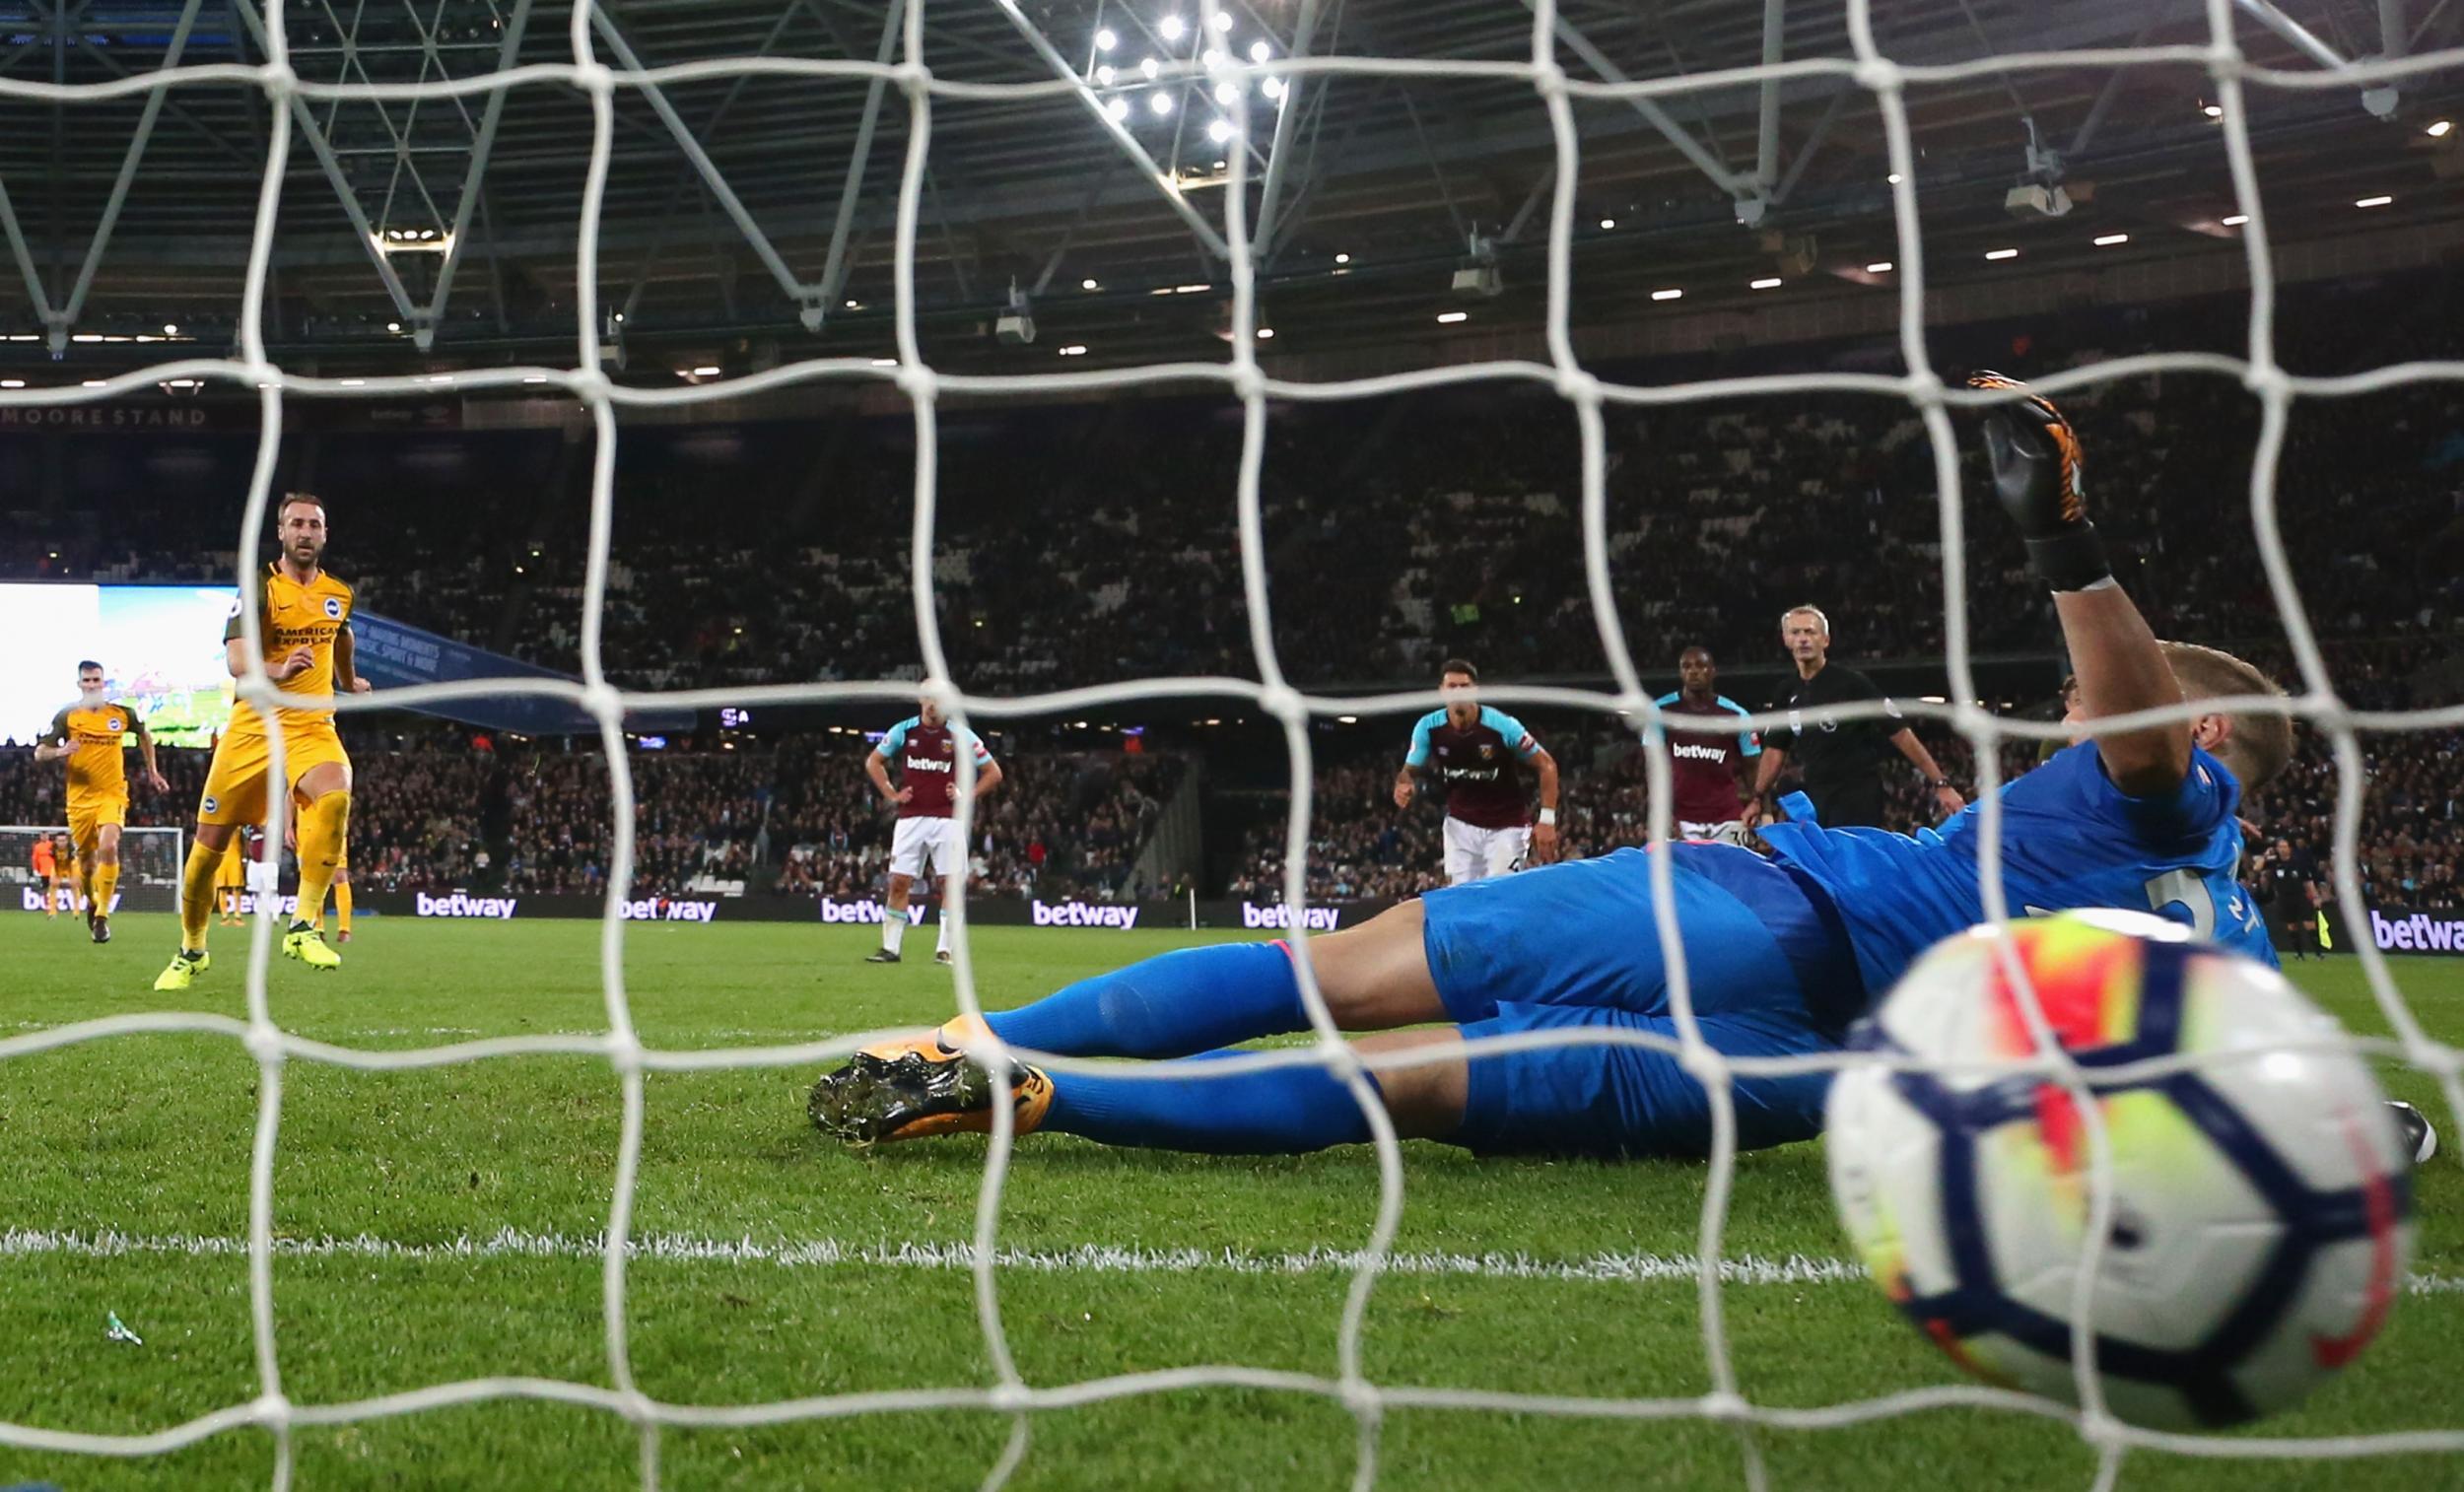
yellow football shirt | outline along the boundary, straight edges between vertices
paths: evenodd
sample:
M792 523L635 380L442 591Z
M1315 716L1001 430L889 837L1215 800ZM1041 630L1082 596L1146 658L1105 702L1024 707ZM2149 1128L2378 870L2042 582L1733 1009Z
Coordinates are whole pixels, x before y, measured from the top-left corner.
M333 693L335 640L348 629L355 594L350 586L322 570L305 586L291 579L277 563L269 565L261 582L261 620L265 662L270 672L291 650L305 644L313 650L310 666L281 685L292 694L321 695ZM263 735L265 726L257 711L243 700L235 703L229 729L232 733ZM330 721L331 709L283 709L278 712L285 725ZM236 600L226 631L226 642L241 637L241 615Z
M123 703L108 702L93 706L78 705L61 710L41 739L44 743L65 742L72 748L66 760L68 796L71 802L128 798L123 749L130 734L142 741L147 733L139 713Z

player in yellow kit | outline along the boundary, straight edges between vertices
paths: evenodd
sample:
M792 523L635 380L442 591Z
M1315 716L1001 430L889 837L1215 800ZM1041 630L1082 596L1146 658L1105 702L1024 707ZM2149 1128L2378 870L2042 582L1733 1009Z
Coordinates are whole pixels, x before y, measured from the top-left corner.
M335 914L335 943L348 944L352 939L353 899L346 845L334 867L331 883L331 892ZM296 830L290 839L289 847L297 853Z
M352 922L354 902L346 847L341 857L337 862L332 883L332 891L336 919L336 942L348 944L353 938Z
M327 536L325 506L313 495L295 493L284 496L276 513L280 554L259 578L264 669L288 694L313 696L369 692L354 668L353 590L320 567ZM352 781L350 762L333 724L331 707L281 707L271 712L284 754L284 772L297 815L300 870L299 913L284 939L284 954L320 970L339 967L341 956L325 943L320 927L322 904L345 843ZM209 965L206 944L216 870L238 825L263 819L271 785L273 741L265 714L245 700L236 703L229 726L219 740L199 803L195 841L183 868L180 950L155 983L156 990L184 990ZM240 605L237 600L226 633L227 667L236 679L249 670Z
M215 881L216 904L220 914L218 920L221 925L234 926L244 925L241 897L244 889L244 858L240 837L236 836L218 862Z
M79 703L60 711L36 744L36 761L67 761L67 814L74 874L64 864L61 877L77 887L94 943L109 941L109 919L119 876L119 843L129 801L123 743L132 734L141 752L147 780L156 792L168 790L169 784L159 770L155 745L139 713L126 704L104 699L105 671L100 662L89 660L78 664Z
M53 899L55 905L60 903L62 890L67 893L65 904L73 914L82 910L82 881L73 839L63 834L55 842L55 869Z

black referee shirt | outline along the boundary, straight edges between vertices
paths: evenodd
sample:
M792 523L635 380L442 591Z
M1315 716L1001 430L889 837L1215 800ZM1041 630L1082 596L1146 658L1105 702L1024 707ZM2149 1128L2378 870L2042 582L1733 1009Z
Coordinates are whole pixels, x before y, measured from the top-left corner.
M1827 664L1811 679L1800 678L1778 709L1790 712L1789 724L1765 734L1765 745L1783 750L1803 771L1806 790L1826 827L1881 824L1882 797L1879 770L1889 738L1905 726L1894 705L1862 673L1839 664ZM1884 716L1851 720L1800 721L1799 712L1815 707L1881 698L1889 709Z
M2277 916L2287 920L2293 920L2311 911L2307 895L2309 876L2295 865L2280 861L2272 861L2265 872L2265 883L2261 889L2267 902Z

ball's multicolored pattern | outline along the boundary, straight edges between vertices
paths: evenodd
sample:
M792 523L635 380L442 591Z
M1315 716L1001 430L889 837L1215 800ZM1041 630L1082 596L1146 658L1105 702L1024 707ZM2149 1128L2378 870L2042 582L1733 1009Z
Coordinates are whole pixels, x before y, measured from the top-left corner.
M2074 913L2016 923L2011 935L2049 1031L2082 1067L2109 1147L2112 1214L2089 1299L2099 1377L2109 1407L2135 1423L2220 1427L2286 1407L2358 1355L2384 1322L2411 1252L2409 1176L2375 1080L2335 1024L2273 971L2196 940L2180 926L2136 913ZM2073 1088L2010 1065L2039 1054L2025 1004L1990 928L1978 928L1931 949L1852 1038L1854 1047L1918 1058L1922 1071L1864 1066L1842 1073L1829 1095L1827 1148L1836 1203L1871 1272L1905 1314L1961 1366L1982 1379L2076 1402L2070 1322L2092 1199L2093 1134Z

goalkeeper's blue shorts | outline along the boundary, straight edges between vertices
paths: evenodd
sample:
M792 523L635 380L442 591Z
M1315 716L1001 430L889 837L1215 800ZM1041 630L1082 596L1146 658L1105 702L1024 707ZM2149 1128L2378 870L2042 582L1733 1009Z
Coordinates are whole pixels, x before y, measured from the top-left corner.
M1467 1039L1530 1032L1646 1033L1677 1040L1645 849L1630 849L1431 892L1423 898L1425 949L1438 992ZM1798 872L1740 848L1683 843L1669 848L1674 899L1693 1010L1707 1045L1731 1056L1799 1055L1834 1051L1867 1001L1853 950L1829 896ZM1470 1061L1467 1112L1456 1141L1479 1152L1618 1156L1706 1154L1712 1141L1712 1100L1671 1050L1585 1043L1479 1056ZM1739 1146L1752 1149L1816 1135L1829 1072L1735 1078Z

